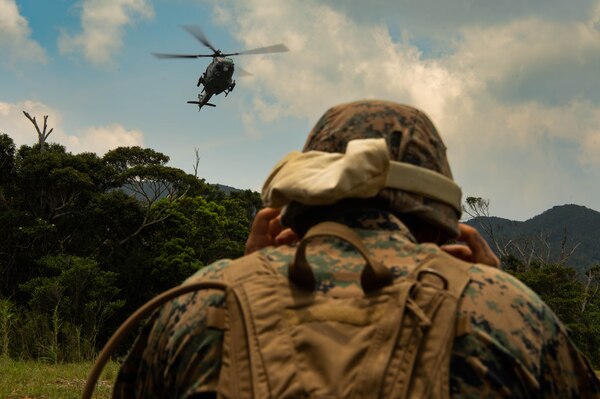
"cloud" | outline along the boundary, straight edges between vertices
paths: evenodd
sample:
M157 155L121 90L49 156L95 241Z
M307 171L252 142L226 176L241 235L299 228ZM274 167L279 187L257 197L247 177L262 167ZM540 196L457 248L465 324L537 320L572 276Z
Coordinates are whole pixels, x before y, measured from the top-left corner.
M83 128L83 134L77 135L65 133L62 113L42 103L31 101L26 101L15 104L0 102L0 133L6 133L11 137L17 146L24 145L32 145L37 143L37 133L32 123L23 115L23 111L27 111L32 116L36 118L39 128L43 129L44 115L48 115L47 125L49 130L54 128L47 141L64 145L68 151L73 153L92 152L102 155L111 149L121 146L143 146L143 133L135 129L129 130L119 124L112 124L107 126Z
M363 1L333 2L291 0L274 4L265 0L221 1L215 4L218 22L232 29L232 34L247 48L283 42L291 49L289 53L237 58L237 62L254 74L255 78L238 82L247 87L248 128L255 131L277 119L291 116L315 122L327 108L337 103L364 98L382 98L413 105L425 110L442 132L457 177L463 182L465 194L489 197L498 211L519 219L531 216L561 202L574 202L600 209L600 203L591 204L600 194L600 189L591 188L590 182L600 180L595 153L600 145L600 80L596 78L600 67L600 1L586 1L575 7L546 7L540 10L524 5L520 14L496 2L485 2L469 11L470 1L438 7L439 2L425 1L413 7L387 6L380 2L365 8ZM393 20L406 21L399 34L394 34ZM433 42L446 50L432 51Z
M23 62L45 63L47 59L44 49L36 42L30 38L31 32L27 19L20 15L19 10L16 4L15 0L0 0L0 50L2 53L3 62L10 66Z
M293 1L283 2L267 7L260 1L254 1L250 5L242 7L229 17L241 22L236 35L247 48L262 46L282 41L291 49L290 53L248 57L238 60L256 76L249 84L259 100L251 101L259 114L266 116L275 113L281 116L307 117L314 120L328 107L336 103L374 96L414 103L428 104L429 112L438 115L455 98L461 95L468 83L454 76L436 60L421 60L420 50L409 44L394 42L390 37L386 26L381 24L357 28L354 21L330 6L317 4L307 8L304 2ZM266 110L269 105L273 112Z
M547 0L543 2L537 2L514 0L497 1L493 0L456 0L452 1L422 0L416 2L412 0L372 0L367 2L363 0L345 0L337 3L337 8L359 24L364 25L383 22L398 30L407 32L414 37L421 37L425 36L430 39L445 41L454 39L459 30L467 26L482 26L503 25L517 19L527 19L534 17L556 22L580 19L585 19L596 4L597 0L579 0L575 3L571 3L560 0ZM327 0L318 0L322 4L333 4Z
M92 127L85 129L81 136L69 136L69 147L79 148L77 152L95 152L102 155L112 149L124 146L143 146L143 133L138 130L128 130L120 124L111 124L111 125L100 127Z
M504 25L488 27L466 27L461 30L462 40L458 43L456 51L447 61L447 67L459 73L472 72L478 80L485 84L485 88L504 101L522 101L535 100L548 104L568 103L575 96L591 98L600 103L600 82L597 78L597 74L600 69L600 26L596 21L597 16L583 20L549 21L536 18L514 20Z
M37 143L37 135L36 130L32 123L24 116L23 111L28 112L31 116L35 117L40 129L43 129L43 116L48 115L47 122L48 126L47 130L54 128L54 130L49 137L48 141L53 142L58 142L57 138L61 135L63 118L62 114L58 111L51 108L44 104L33 101L25 101L16 104L0 102L0 132L7 134L11 137L17 146L25 144L32 145Z
M63 31L59 39L59 48L62 54L77 53L82 53L84 58L95 65L112 65L114 54L121 49L125 27L134 23L137 18L153 18L154 12L149 0L83 0L81 7L81 18L82 32L75 36Z
M585 137L582 143L582 151L580 160L585 166L589 166L596 167L600 166L600 157L598 156L600 153L600 123L595 126L598 130L591 132L587 135Z

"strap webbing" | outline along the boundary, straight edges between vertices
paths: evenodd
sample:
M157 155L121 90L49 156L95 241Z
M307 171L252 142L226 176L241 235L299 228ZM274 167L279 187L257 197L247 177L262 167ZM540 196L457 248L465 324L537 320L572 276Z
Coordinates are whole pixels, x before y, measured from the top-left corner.
M314 226L308 231L300 242L296 251L293 263L290 265L288 274L290 279L300 286L311 291L313 290L316 282L312 269L306 258L306 246L312 238L319 237L335 237L344 240L353 246L362 256L366 261L366 265L361 274L361 285L365 294L391 284L393 280L393 272L377 261L372 259L367 249L356 232L350 228L339 223L331 222L324 222Z

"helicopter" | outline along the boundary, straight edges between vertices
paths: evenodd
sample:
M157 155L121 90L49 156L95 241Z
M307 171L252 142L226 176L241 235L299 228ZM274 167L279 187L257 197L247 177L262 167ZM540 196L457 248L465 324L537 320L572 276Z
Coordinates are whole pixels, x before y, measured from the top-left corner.
M234 88L237 83L232 79L235 69L234 63L230 56L249 54L262 54L284 52L290 51L284 44L279 44L231 53L224 53L220 50L214 47L208 40L198 25L185 25L181 27L187 31L199 41L213 52L212 54L180 54L152 53L155 57L160 59L177 58L193 58L212 57L212 61L198 79L196 86L199 87L202 85L202 90L198 95L198 101L187 101L187 103L198 105L198 110L201 110L204 105L214 107L217 105L208 102L212 96L217 95L224 92L226 97ZM252 74L238 67L238 76L247 76Z

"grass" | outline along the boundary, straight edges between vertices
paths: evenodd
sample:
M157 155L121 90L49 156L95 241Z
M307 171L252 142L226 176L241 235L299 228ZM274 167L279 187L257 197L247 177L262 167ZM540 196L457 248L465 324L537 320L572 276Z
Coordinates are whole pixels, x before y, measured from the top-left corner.
M0 357L0 398L9 399L76 399L80 398L89 372L93 363L48 364L30 361L17 361ZM111 362L104 369L100 379L96 385L96 392L93 398L104 399L111 399L112 386L119 367L117 363Z
M79 399L89 372L92 367L92 363L74 363L53 365L30 361L17 361L5 358L0 356L0 398L7 399ZM110 399L112 392L112 386L118 370L118 363L110 362L106 366L96 387L95 399ZM600 379L600 370L595 372Z

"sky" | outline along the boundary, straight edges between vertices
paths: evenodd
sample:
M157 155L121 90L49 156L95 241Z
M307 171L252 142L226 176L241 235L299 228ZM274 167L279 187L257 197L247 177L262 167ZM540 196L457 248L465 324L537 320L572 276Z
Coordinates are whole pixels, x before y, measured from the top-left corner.
M61 143L73 154L92 150L100 155L117 146L145 146L170 156L169 165L193 173L196 148L199 155L198 173L206 182L259 191L271 168L288 152L301 149L312 126L328 108L339 103L370 98L390 100L418 107L430 116L445 142L454 177L464 194L489 199L491 215L524 221L556 205L579 204L600 212L600 0L505 0L419 0L285 0L0 0L0 132L9 134L17 145L37 143L37 132L21 111L26 111L39 120L48 114L49 141ZM199 25L214 47L229 52L283 43L291 50L287 53L237 56L234 63L253 75L239 78L232 94L212 97L217 107L200 110L185 102L197 98L196 81L208 64L208 59L155 59L151 52L201 54L208 50L180 26Z

